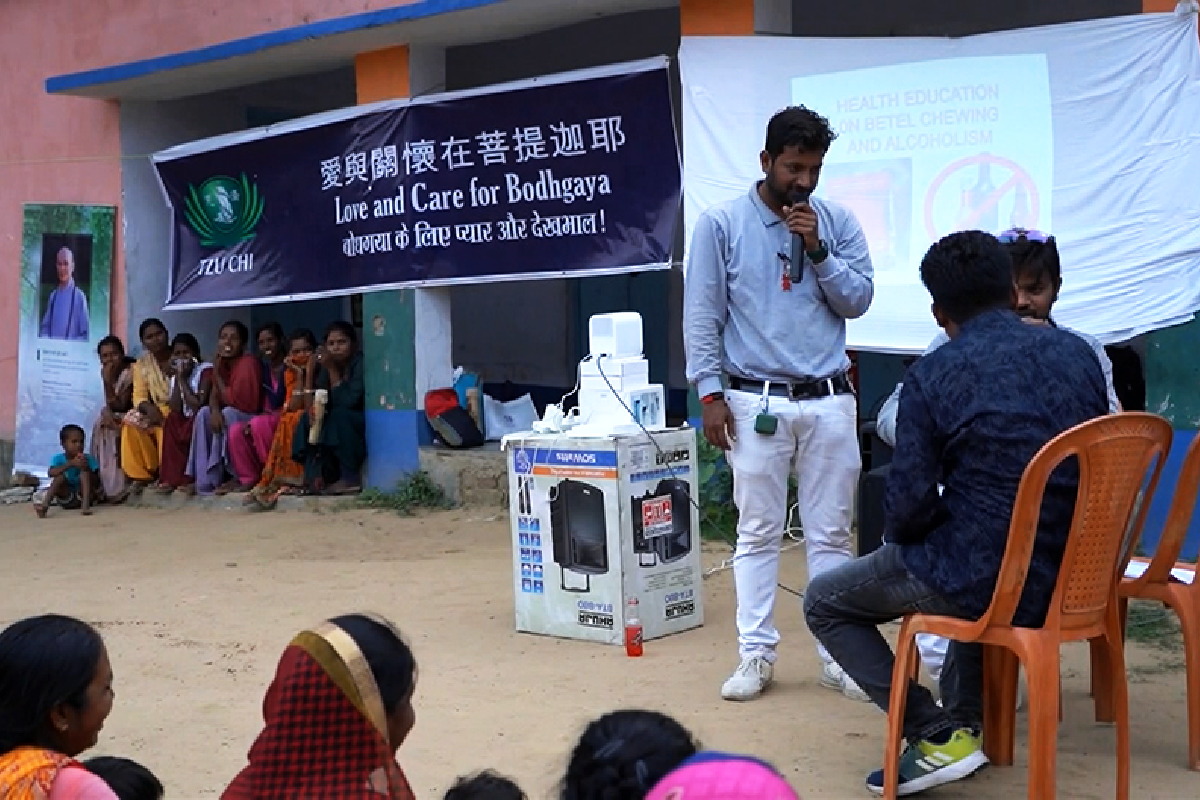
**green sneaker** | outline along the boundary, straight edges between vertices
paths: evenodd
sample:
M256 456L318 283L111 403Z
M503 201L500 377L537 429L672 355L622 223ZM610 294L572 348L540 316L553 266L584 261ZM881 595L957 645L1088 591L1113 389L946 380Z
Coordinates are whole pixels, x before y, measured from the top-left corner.
M915 794L928 789L968 777L989 763L981 748L979 736L964 728L955 731L948 743L940 745L927 741L922 741L907 747L901 756L899 771L898 795L903 796ZM870 774L866 781L868 790L877 795L883 794L884 777L882 768Z

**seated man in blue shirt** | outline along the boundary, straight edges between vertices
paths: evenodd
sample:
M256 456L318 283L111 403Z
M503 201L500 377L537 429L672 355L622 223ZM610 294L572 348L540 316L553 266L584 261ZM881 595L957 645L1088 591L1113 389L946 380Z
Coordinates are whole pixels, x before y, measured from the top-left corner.
M1016 311L1026 322L1053 326L1077 335L1089 344L1104 373L1110 412L1115 413L1121 410L1113 380L1113 366L1101 342L1091 335L1056 324L1052 316L1052 309L1062 288L1061 262L1055 237L1039 231L1015 228L999 233L998 238L1008 251L1013 263L1013 278L1016 285ZM903 384L899 383L880 409L876 418L876 430L878 437L891 447L895 447L898 405ZM916 637L922 660L934 681L938 682L948 645L947 641L931 634L922 634ZM944 331L940 331L924 351L925 356L950 341ZM1018 693L1018 706L1023 701Z
M933 314L951 341L918 361L909 371L901 393L897 442L886 491L885 543L879 550L812 579L804 604L809 630L878 706L887 707L895 657L877 626L915 611L977 620L989 607L1006 544L1011 513L1023 471L1036 452L1059 433L1108 412L1104 375L1088 344L1079 337L1050 326L1024 324L1014 311L1011 257L995 237L977 230L952 234L932 246L921 263L921 278L933 300ZM980 645L952 643L940 680L944 709L916 682L910 683L903 729L910 743L900 763L900 794L907 795L969 776L988 762L980 748L982 666ZM1015 625L1041 626L1053 592L1073 511L1079 473L1068 463L1054 472L1045 492L1042 516L1021 602L1014 618ZM881 769L867 777L868 789L882 793Z

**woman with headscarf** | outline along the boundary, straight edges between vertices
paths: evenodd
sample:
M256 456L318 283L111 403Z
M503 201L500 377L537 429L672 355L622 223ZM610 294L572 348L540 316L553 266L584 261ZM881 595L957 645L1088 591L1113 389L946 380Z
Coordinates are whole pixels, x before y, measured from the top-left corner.
M343 321L335 321L328 326L324 343L316 352L317 369L307 371L305 389L313 398L308 413L301 419L293 440L293 459L303 464L306 490L314 494L346 495L361 492L361 469L366 458L364 369L362 355L358 350L357 334L353 326Z
M120 450L121 432L124 417L133 407L133 365L137 362L127 357L123 342L117 336L107 336L100 341L97 347L105 396L105 403L93 428L90 441L91 453L99 465L99 474L104 493L109 502L118 503L125 499L128 480L121 466Z
M288 347L282 327L276 321L259 326L255 338L261 363L263 406L262 412L245 422L235 422L229 426L228 447L231 470L234 479L218 490L219 494L235 491L250 491L259 483L268 459L274 435L285 407L290 399L288 385Z
M6 800L118 800L107 784L75 759L80 753L93 747L113 704L113 674L105 646L97 630L75 618L51 614L18 621L0 633L0 796Z
M285 395L287 399L279 417L264 463L258 483L245 500L246 505L266 510L273 509L280 495L294 493L304 485L304 466L292 459L295 435L301 420L307 416L311 396L303 388L308 382L307 373L317 368L313 356L317 346L315 335L305 327L292 332L287 358L285 360Z
M131 489L139 491L156 478L160 462L162 426L169 411L168 403L170 391L171 359L172 352L167 328L159 319L148 318L139 325L139 338L145 351L133 368L132 410L125 414L121 431L121 461L123 470L132 483Z
M297 635L284 652L264 701L264 727L249 751L249 763L222 794L222 800L275 800L279 798L320 798L332 800L413 800L414 795L394 755L416 723L412 702L418 672L413 654L394 627L382 618L356 614L336 618Z
M195 481L183 490L212 495L220 486L227 491L241 485L235 478L227 484L222 483L225 474L232 471L228 458L228 435L232 425L246 422L262 409L262 368L259 359L246 351L249 335L247 327L241 321L231 320L220 327L213 373L213 387L209 395L209 404L199 410L195 418L186 474Z
M750 800L800 800L799 796L777 769L766 762L751 756L738 755L714 751L703 751L689 758L659 781L646 796L646 800Z

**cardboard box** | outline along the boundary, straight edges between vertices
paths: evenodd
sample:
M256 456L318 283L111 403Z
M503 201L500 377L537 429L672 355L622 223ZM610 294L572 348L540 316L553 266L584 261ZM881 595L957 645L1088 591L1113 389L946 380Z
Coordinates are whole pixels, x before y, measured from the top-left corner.
M507 442L510 485L516 627L518 631L622 645L627 600L636 595L645 641L703 625L703 602L697 493L696 432L688 427L646 435L582 438L559 434L535 435Z

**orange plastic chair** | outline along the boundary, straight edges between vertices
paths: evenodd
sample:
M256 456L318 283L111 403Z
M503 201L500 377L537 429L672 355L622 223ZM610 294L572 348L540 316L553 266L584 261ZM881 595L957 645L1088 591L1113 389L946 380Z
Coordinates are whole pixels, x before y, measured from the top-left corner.
M1115 679L1109 682L1117 726L1117 799L1129 798L1129 751L1128 696L1116 589L1127 551L1125 537L1145 475L1154 464L1146 498L1138 512L1139 531L1173 435L1169 423L1153 414L1130 412L1101 417L1066 431L1045 445L1026 467L1017 493L1006 548L991 606L978 621L922 614L906 616L899 635L888 713L888 737L884 758L884 798L896 798L907 682L918 658L914 635L925 631L958 641L984 644L984 750L995 765L1011 765L1015 734L1016 659L1025 667L1028 684L1029 732L1029 798L1053 800L1056 792L1056 744L1060 704L1060 642L1098 640L1092 652L1104 651L1097 663ZM1077 455L1080 487L1058 580L1043 628L1013 627L1012 620L1025 583L1047 478L1063 460Z
M1166 521L1154 555L1144 573L1135 579L1123 578L1118 587L1122 623L1124 622L1129 597L1159 601L1176 612L1184 638L1187 690L1188 739L1188 768L1200 771L1200 582L1185 583L1172 576L1171 571L1177 566L1195 572L1196 564L1176 564L1186 538L1200 486L1200 436L1196 436L1187 450L1176 485ZM1097 702L1096 719L1105 719L1107 710L1101 700L1111 696L1111 675L1093 658L1093 686Z

